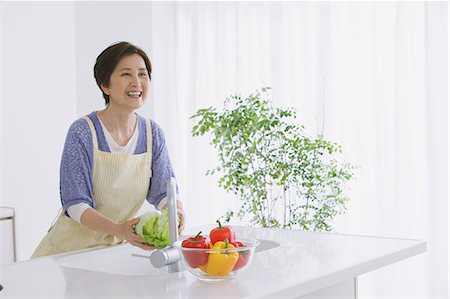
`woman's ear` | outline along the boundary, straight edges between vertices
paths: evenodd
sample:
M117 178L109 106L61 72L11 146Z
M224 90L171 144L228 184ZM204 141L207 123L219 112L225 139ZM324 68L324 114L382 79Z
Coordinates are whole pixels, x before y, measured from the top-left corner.
M101 84L101 88L104 94L109 95L110 95L110 91L108 86L104 84Z

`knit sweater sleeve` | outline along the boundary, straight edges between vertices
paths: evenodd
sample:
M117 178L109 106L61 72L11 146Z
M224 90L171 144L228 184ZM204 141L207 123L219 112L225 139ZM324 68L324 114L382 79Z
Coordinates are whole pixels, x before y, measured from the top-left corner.
M166 195L167 183L170 177L175 177L175 175L171 163L167 146L165 140L164 134L162 129L157 123L152 120L152 146L153 144L152 153L152 176L151 180L150 189L147 198L148 202L156 207ZM178 185L177 187L177 194L178 192Z
M79 119L73 123L69 129L66 139L62 156L60 168L60 197L64 212L68 217L67 208L78 203L85 203L94 208L92 179L93 157L93 152L92 135L85 119Z

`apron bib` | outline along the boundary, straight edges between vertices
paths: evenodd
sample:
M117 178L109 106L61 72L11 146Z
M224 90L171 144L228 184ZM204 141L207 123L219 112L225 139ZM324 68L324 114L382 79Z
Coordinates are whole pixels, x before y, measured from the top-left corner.
M98 148L98 143L95 128L88 116L83 117L87 122L91 130L93 141L93 157L94 161L92 173L93 190L95 209L100 213L114 221L122 223L134 218L147 196L151 177L152 155L152 133L150 121L146 119L147 131L147 152L136 155L129 155L118 153L101 152ZM61 212L56 222L50 229L33 254L32 258L88 248L103 245L114 245L124 241L112 235L94 231L75 221Z

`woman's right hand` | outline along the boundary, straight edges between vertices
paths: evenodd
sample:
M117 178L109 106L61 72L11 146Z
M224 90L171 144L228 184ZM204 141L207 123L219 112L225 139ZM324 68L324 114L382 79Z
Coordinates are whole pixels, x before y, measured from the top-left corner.
M96 231L102 232L116 236L121 239L127 240L131 244L135 246L139 247L144 250L153 250L156 248L150 245L141 237L134 232L134 226L139 222L140 218L135 218L123 223L118 223L111 220L92 208L87 208L83 213L80 218L80 222L87 227Z
M134 229L135 225L139 223L140 219L141 218L137 217L126 222L119 224L118 225L117 232L116 236L120 238L126 240L131 244L140 248L144 250L154 250L155 248L154 246L148 245L148 243L140 236L135 233Z

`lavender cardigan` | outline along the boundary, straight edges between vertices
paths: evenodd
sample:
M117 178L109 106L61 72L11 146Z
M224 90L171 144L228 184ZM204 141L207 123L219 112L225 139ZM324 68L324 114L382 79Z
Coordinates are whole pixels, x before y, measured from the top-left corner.
M60 192L61 202L65 213L68 217L67 210L71 205L83 202L95 208L95 203L92 184L93 154L93 148L92 135L86 120L80 118L73 123L69 129L66 139L61 161L60 172ZM170 161L162 129L151 119L152 135L152 176L149 189L147 196L147 201L151 204L157 206L162 199L166 196L166 184L168 179L174 175ZM147 152L147 131L145 118L138 116L139 135L135 154L139 154ZM96 130L99 149L100 151L111 152L105 138L102 127L95 112L91 112L88 116L92 121Z

